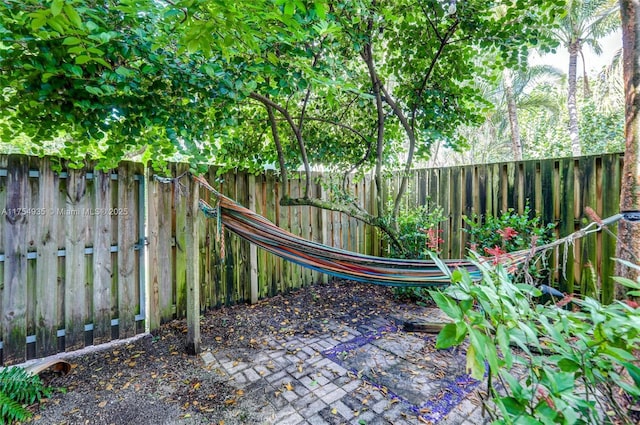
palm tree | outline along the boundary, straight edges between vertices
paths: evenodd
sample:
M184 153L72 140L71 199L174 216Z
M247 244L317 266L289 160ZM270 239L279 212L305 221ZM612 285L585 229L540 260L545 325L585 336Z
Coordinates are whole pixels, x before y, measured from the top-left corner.
M526 157L539 156L534 152L526 152L525 145L533 147L533 143L525 143L530 134L547 133L548 128L556 125L555 120L562 116L561 107L557 101L557 93L548 88L557 86L565 75L559 69L546 65L540 65L521 70L504 70L500 81L496 85L485 82L475 82L483 92L483 97L493 104L493 108L486 114L484 123L479 126L461 126L458 130L459 136L468 142L468 149L462 152L452 152L437 144L428 166L434 167L498 161L520 160ZM532 123L531 117L538 117L543 115L545 119ZM526 115L524 122L520 122L519 116L523 111Z
M578 130L578 113L576 97L577 87L577 59L580 54L583 64L585 96L589 96L589 88L583 52L583 47L588 44L597 55L603 51L597 40L618 28L620 16L616 13L619 8L618 0L569 0L566 6L568 12L562 20L559 28L555 33L557 38L569 52L568 92L567 103L569 118L569 133L573 155L578 156L582 154L582 150Z
M509 122L511 143L513 155L515 160L522 160L524 151L523 142L521 135L521 130L518 118L518 110L527 109L552 109L554 105L546 98L538 93L535 97L532 94L535 87L548 81L556 82L563 76L560 70L551 66L543 65L531 66L529 68L515 72L507 69L503 71L502 90L503 99L501 103L506 105Z

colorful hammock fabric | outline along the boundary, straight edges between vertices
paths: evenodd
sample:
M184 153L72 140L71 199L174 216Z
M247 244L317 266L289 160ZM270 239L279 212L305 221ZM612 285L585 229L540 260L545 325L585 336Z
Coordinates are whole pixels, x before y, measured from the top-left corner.
M222 222L226 228L242 238L284 259L316 271L328 274L335 277L387 286L426 287L443 286L450 283L450 274L454 269L465 268L475 280L480 278L481 274L477 267L469 261L461 260L442 260L442 264L450 270L441 270L435 261L384 258L356 253L305 239L278 227L266 218L240 205L217 191L201 178L197 180L217 197L217 203L215 208L200 199L200 208L207 216L216 218Z
M217 201L216 206L212 207L203 200L199 201L200 207L207 216L217 218L219 227L224 226L242 238L288 261L336 277L387 286L406 287L432 287L449 285L451 273L457 269L465 269L473 280L481 280L482 272L474 262L467 260L441 260L437 261L386 258L361 254L310 241L278 227L266 218L239 204L215 190L206 180L200 177L194 177L202 186L214 194ZM626 214L619 214L603 219L598 218L593 211L588 208L594 218L588 226L553 242L490 258L478 257L477 264L488 263L499 264L509 271L515 270L517 266L531 261L537 254L564 244L565 249L577 239L601 230L605 227L625 218ZM639 214L634 220L640 220Z

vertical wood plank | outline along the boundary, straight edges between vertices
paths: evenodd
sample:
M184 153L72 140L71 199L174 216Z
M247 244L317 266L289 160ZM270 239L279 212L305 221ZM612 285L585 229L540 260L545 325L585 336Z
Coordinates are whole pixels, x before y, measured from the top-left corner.
M47 158L40 159L39 197L38 206L46 213L37 216L38 227L37 242L36 285L35 313L37 327L36 332L36 357L43 357L57 353L57 330L60 323L60 318L57 314L57 307L60 303L58 291L58 247L56 239L58 221L56 215L57 198L59 189L59 182L58 177L51 168L51 161Z
M442 224L442 236L443 241L441 253L445 259L451 258L451 217L450 176L450 169L442 169L438 170L439 175L438 196L439 201L443 209L443 214L447 219Z
M449 215L450 219L449 248L449 258L459 258L461 249L460 242L462 206L465 185L464 168L456 167L451 170L450 196L451 208Z
M119 338L126 338L135 335L136 331L135 317L138 303L137 294L137 280L135 264L137 253L134 248L138 241L137 228L137 219L135 199L139 184L135 181L135 171L134 164L128 163L122 163L118 168L118 197L117 210L123 212L117 215L118 227L118 316Z
M173 233L173 215L172 211L173 201L173 184L156 184L158 200L157 209L158 214L157 219L157 254L158 264L157 273L159 297L159 310L161 324L167 322L174 318L176 293L173 276L173 270L176 264L172 261L173 257L172 237Z
M175 260L174 265L175 273L174 278L175 282L176 310L177 319L186 317L186 295L187 291L186 270L186 265L188 260L186 250L186 238L187 232L186 221L187 207L185 198L186 186L184 178L173 185L173 196L175 220ZM175 175L180 176L189 169L185 164L177 164Z
M6 213L2 219L5 226L4 253L5 257L4 266L4 288L2 294L2 318L3 364L19 363L26 359L27 271L27 248L26 239L29 216L24 213L24 208L30 207L26 203L29 195L28 176L28 162L27 157L19 156L9 156L8 161L6 196Z
M257 303L259 296L258 261L258 247L254 244L250 244L249 251L250 282L250 303L253 304ZM257 210L256 178L254 175L250 175L248 181L248 208L253 211Z
M278 201L281 188L281 184L277 177L273 172L268 175L266 191L267 197L267 218L272 222L279 226L280 223L279 218L279 205ZM269 291L269 296L273 296L277 294L280 283L282 279L282 269L283 261L273 255L269 254L269 256L271 267Z
M161 196L159 186L163 184L151 178L147 181L148 189L147 207L148 221L148 242L147 251L149 268L148 272L149 292L149 302L148 306L149 328L151 332L159 328L162 321L161 317L160 298L160 264L164 262L168 262L169 256L165 257L161 260L159 255L160 245L159 234L160 230L159 226L161 210L160 209Z
M94 175L95 183L95 198L94 203L96 210L94 222L93 261L93 321L94 327L93 334L95 343L102 343L108 341L111 337L111 319L114 315L111 302L112 296L111 292L112 274L113 270L111 248L112 220L109 213L111 206L111 172L96 171Z
M187 325L187 338L186 349L187 353L192 355L199 354L201 350L200 319L200 296L199 292L200 288L199 269L199 244L198 229L196 215L198 211L199 185L195 180L191 179L185 182L188 192L185 202L187 204L186 215L186 227L187 231L186 240L186 252L188 260L186 267L187 293L186 297L187 311L186 315Z
M560 222L560 232L562 237L566 236L575 231L574 192L574 163L573 159L566 159L561 162L561 210L562 216ZM572 293L574 290L574 284L575 280L574 269L574 256L573 247L569 247L565 254L561 253L562 266L565 272L562 281L561 287L565 292Z
M604 218L611 216L619 212L621 184L621 179L623 156L613 155L603 155L603 164L605 171L602 173L603 179L602 203L603 207L602 212ZM606 303L612 302L614 298L614 292L615 284L612 278L615 274L615 262L611 259L615 257L616 247L616 238L605 232L602 236L602 264L601 268L602 286L602 300ZM618 226L611 226L612 231L616 232Z
M68 170L66 200L64 214L66 231L65 250L66 254L65 261L65 350L74 350L84 345L84 327L88 319L88 307L85 302L87 295L87 289L85 261L85 221L82 217L86 194L86 172L82 170Z

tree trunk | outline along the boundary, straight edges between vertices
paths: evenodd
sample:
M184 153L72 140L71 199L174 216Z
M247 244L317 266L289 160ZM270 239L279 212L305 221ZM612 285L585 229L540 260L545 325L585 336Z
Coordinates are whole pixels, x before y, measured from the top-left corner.
M519 161L523 159L523 150L518 121L516 101L513 89L513 77L511 71L506 68L503 73L503 82L505 90L505 94L507 102L508 114L511 132L511 137L512 151L514 156L514 160Z
M620 207L621 211L640 211L640 166L639 162L640 134L640 97L639 93L640 89L640 0L620 0L620 6L622 22L623 52L623 73L625 88L625 152L623 169ZM615 257L627 260L634 263L638 263L640 256L640 222L622 220L618 227L618 242ZM638 279L638 271L619 264L615 274L633 279ZM615 292L616 299L625 298L625 288L618 285Z
M578 116L576 96L577 88L577 59L580 48L580 41L576 40L571 42L569 46L569 64L568 87L568 96L567 101L569 120L569 134L571 143L571 147L573 156L579 156L582 154L578 128Z

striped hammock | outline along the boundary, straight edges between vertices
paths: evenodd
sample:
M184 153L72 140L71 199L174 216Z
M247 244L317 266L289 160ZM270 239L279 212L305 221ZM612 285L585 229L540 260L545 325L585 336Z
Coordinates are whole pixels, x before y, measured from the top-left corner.
M477 267L467 260L443 260L440 266L434 261L386 258L360 254L326 245L305 239L278 227L266 218L239 204L218 192L203 179L198 178L199 183L213 193L218 201L215 208L200 199L200 209L209 217L218 219L225 227L237 235L279 257L304 267L336 277L387 286L425 287L444 286L450 282L450 275L453 270L460 268L466 268L474 279L479 279L481 274Z
M473 280L481 280L482 272L474 262L467 260L439 260L435 261L385 258L361 254L325 245L305 239L278 227L266 218L239 204L215 190L207 181L200 177L194 177L202 186L214 194L218 202L214 208L201 199L199 202L200 208L208 217L217 218L220 228L224 226L242 238L284 259L307 268L336 277L386 286L405 287L433 287L449 285L452 271L465 268ZM597 219L586 227L568 236L547 244L490 258L481 257L478 263L489 262L498 263L510 270L521 264L528 262L538 253L564 244L565 247L576 239L598 231L624 217L621 213L603 220Z

